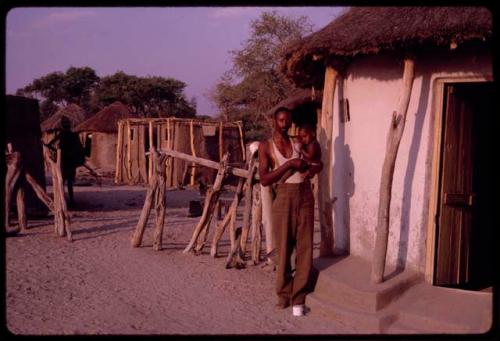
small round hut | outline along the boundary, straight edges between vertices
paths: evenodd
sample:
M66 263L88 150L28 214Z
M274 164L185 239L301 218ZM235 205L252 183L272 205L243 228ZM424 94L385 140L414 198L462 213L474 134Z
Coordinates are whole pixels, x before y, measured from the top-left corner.
M76 126L75 131L79 133L82 141L84 141L84 145L88 159L93 166L99 169L100 173L113 173L115 169L116 150L118 127L117 123L119 119L133 117L131 110L125 105L118 101L106 107L85 121Z
M61 129L61 120L64 116L68 119L71 125L71 129L73 132L77 125L86 120L88 116L84 109L77 105L72 103L60 109L55 113L47 119L41 123L40 127L42 132L42 137L45 143L50 141L54 135L55 130Z

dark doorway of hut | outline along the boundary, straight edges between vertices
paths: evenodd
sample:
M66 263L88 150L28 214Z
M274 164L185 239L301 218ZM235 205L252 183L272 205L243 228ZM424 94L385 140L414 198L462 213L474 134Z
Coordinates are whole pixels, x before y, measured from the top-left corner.
M434 279L435 285L471 290L491 290L495 263L493 255L494 242L493 233L493 215L495 211L492 203L494 178L493 170L493 159L500 154L494 148L492 123L493 113L493 82L470 82L468 83L450 83L445 85L444 92L441 140L441 153L439 191L438 197L436 253Z

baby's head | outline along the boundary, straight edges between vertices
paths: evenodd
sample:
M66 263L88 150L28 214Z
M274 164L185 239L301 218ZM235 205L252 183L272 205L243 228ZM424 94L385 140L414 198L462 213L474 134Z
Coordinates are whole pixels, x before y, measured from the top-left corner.
M299 126L298 134L299 138L299 139L302 144L307 145L314 141L316 137L316 133L314 128L311 124L307 123L305 123Z

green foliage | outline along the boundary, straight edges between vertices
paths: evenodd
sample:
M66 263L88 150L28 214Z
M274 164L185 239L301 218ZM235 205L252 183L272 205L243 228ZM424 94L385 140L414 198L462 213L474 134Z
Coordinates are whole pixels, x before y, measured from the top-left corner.
M183 92L187 84L173 78L153 77L139 77L132 75L128 75L120 71L110 76L103 77L95 93L95 97L93 103L94 109L99 109L116 101L120 101L125 104L129 105L132 110L142 117L166 117L170 116L183 117L194 117L196 113L196 102L193 100L187 101Z
M265 12L256 20L252 21L250 37L244 43L241 49L230 51L233 62L233 67L223 75L212 91L211 98L219 109L223 119L230 120L242 120L244 124L245 136L246 141L265 139L269 136L272 128L272 119L264 114L276 104L287 97L294 88L290 81L279 71L279 62L283 51L286 45L308 33L312 32L312 26L306 17L291 18L279 15L274 11L272 12Z
M153 77L139 77L119 71L113 75L104 77L100 79L92 68L88 67L77 68L71 66L65 73L59 72L53 72L37 79L25 87L17 90L16 94L41 100L40 108L42 121L49 117L61 107L71 103L77 104L88 112L95 112L116 101L120 101L129 106L138 116L147 117L164 117L168 116L185 117L194 117L196 113L196 101L193 97L189 102L185 96L184 91L186 84L173 78Z
M35 80L30 84L23 88L17 90L16 94L23 96L35 98L40 100L41 121L47 118L57 111L59 107L72 103L76 104L88 111L90 108L90 101L92 93L99 81L99 79L94 70L88 67L77 68L71 66L65 73L59 72L52 72Z

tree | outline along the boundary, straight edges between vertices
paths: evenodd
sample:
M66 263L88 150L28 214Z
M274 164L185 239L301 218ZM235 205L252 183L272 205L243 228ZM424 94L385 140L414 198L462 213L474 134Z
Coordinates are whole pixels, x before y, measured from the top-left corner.
M59 72L52 72L46 75L36 79L30 84L22 88L17 90L16 94L19 95L39 99L41 102L41 121L47 118L57 111L59 107L64 106L70 103L74 103L80 106L87 111L90 109L90 101L92 93L99 81L99 79L94 70L88 67L77 68L71 66L65 73Z
M95 92L92 104L95 110L99 109L116 101L120 101L130 107L132 111L143 117L166 117L170 116L183 117L194 117L196 113L196 104L195 100L187 101L184 91L186 84L181 81L172 78L156 77L139 77L132 75L125 74L122 70L110 76L103 77Z
M291 18L279 15L274 11L262 13L258 19L251 22L251 30L250 37L244 43L242 49L231 51L233 67L223 75L210 94L211 99L219 108L221 117L226 120L242 120L244 124L245 136L246 140L260 140L270 135L272 119L264 113L282 100L286 98L294 88L292 84L279 70L279 62L283 51L286 45L308 33L312 33L312 25L306 16L301 16L297 18Z

